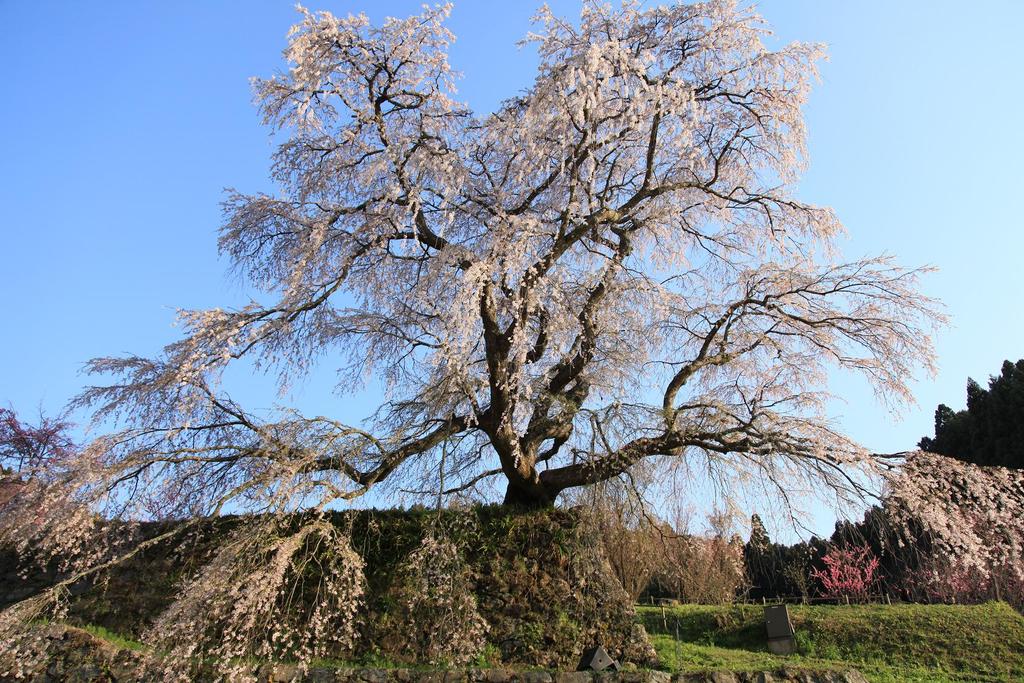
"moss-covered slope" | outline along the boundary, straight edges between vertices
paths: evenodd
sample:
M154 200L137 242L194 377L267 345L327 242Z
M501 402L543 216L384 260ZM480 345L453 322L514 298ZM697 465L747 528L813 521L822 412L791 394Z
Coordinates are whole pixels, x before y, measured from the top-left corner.
M353 548L364 558L367 589L361 624L361 641L350 657L409 661L408 632L419 625L405 623L394 598L401 565L430 529L455 543L465 560L479 612L488 625L487 646L479 657L490 665L502 662L551 667L575 666L583 648L599 643L627 662L648 663L653 652L635 625L633 608L606 564L600 544L574 511L552 509L525 513L494 505L453 511L401 510L336 512L334 522L350 530ZM180 583L200 566L238 519L227 518L208 524L198 532L149 549L112 571L75 598L71 613L74 620L135 637L142 634L155 617L170 604ZM52 573L36 573L24 579L17 576L15 558L9 554L0 558L0 575L6 578L0 604L33 593L54 579ZM148 527L143 533L154 534L157 527Z

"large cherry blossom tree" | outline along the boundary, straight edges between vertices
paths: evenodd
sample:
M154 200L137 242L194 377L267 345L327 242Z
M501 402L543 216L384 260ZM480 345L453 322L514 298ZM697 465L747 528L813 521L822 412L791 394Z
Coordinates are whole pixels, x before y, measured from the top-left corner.
M832 365L862 373L886 401L905 403L912 371L933 361L927 328L941 316L917 288L918 271L899 268L888 256L842 263L833 245L844 229L832 211L797 200L793 188L806 159L803 110L822 47L800 43L768 50L762 21L731 1L643 9L586 3L577 24L540 10L533 36L541 60L534 84L489 115L476 116L455 100L445 6L373 27L366 18L306 12L289 36L286 73L254 83L261 114L283 139L273 158L276 195L229 193L219 248L268 304L180 313L186 334L157 358L102 358L88 367L119 378L79 397L101 419L118 418L123 429L96 442L78 485L126 510L139 502L161 513L211 514L229 504L258 509L354 498L383 483L441 474L448 488L470 487L491 476L506 481L506 503L550 505L562 491L616 477L640 463L706 462L714 468L750 468L774 479L788 472L809 474L834 487L849 486L844 466L871 463L865 452L831 426L824 413L826 374ZM339 387L358 386L367 375L384 381L390 397L369 423L358 426L283 411L273 419L259 419L229 397L218 380L230 363L247 358L287 383L340 357Z
M911 374L934 363L929 332L943 317L918 288L920 270L904 269L887 256L843 262L835 245L845 230L833 211L799 201L795 187L807 160L803 112L822 47L797 43L769 50L761 18L730 0L646 8L585 2L579 22L567 22L542 7L530 42L541 55L536 81L492 114L475 115L458 102L446 51L454 37L444 27L447 5L373 27L365 17L306 12L289 36L287 72L254 84L261 113L283 140L272 158L276 195L229 194L219 245L236 270L259 294L245 308L181 311L183 335L159 356L92 359L89 370L112 379L83 393L77 403L114 431L64 455L18 471L23 482L0 516L0 538L30 544L91 571L163 538L94 540L114 528L101 517L195 519L231 511L257 512L251 535L232 541L214 561L216 582L201 573L162 622L164 649L191 658L207 650L235 662L293 642L296 656L317 657L323 632L350 632L330 620L353 611L360 567L342 535L314 514L377 489L407 487L442 496L498 483L508 504L545 507L567 492L620 476L667 482L696 468L717 480L759 481L785 494L794 480L844 496L860 494L870 474L886 467L827 420L827 374L835 367L863 375L894 409L908 401ZM279 376L282 386L340 361L339 388L359 387L369 376L387 385L387 400L361 425L287 411L258 416L228 395L220 377L236 361ZM295 578L312 540L334 547L347 564L322 575L324 602L301 625L284 616L287 577ZM0 622L32 620L56 592L7 611ZM310 526L256 524L295 510L312 511ZM233 631L196 624L197 615L243 625ZM205 633L228 634L204 650L197 638ZM254 629L256 623L291 629L287 637ZM237 595L240 584L258 587L259 600Z
M157 356L94 359L89 370L114 378L77 399L114 431L66 457L21 471L25 482L3 516L3 537L42 545L93 568L111 560L111 546L90 541L102 526L96 513L123 518L194 518L230 512L320 511L378 488L464 493L496 480L508 504L548 506L562 493L642 470L656 478L698 467L717 477L751 475L780 489L795 478L841 494L858 493L877 460L831 425L826 413L828 372L836 367L862 374L894 408L910 400L908 382L916 369L933 367L929 329L943 317L918 288L919 270L903 269L887 256L843 262L835 245L844 228L831 210L799 201L794 190L806 160L803 113L822 47L797 43L769 50L762 20L731 0L641 8L633 2L616 8L586 1L577 23L540 9L532 42L541 58L534 84L487 115L476 115L457 101L448 56L447 5L373 27L366 18L305 11L289 36L286 72L254 84L260 111L282 141L272 159L277 194L229 193L219 248L259 294L241 310L182 311L183 336ZM343 390L375 377L388 388L388 400L362 425L287 411L260 417L229 397L220 379L226 368L239 361L278 375L283 387L331 362ZM234 543L234 561L246 558L268 596L312 535L345 544L319 522L296 535ZM273 608L274 601L208 600L211 584L197 580L191 600L229 610ZM238 658L252 652L243 633L221 655ZM331 579L355 592L351 571Z

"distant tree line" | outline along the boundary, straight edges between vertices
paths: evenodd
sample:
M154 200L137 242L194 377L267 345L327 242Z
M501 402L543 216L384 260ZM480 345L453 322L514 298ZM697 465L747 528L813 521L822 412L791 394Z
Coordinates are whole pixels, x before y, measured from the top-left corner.
M907 531L891 521L883 508L875 506L868 510L861 522L839 521L828 540L814 536L808 540L791 545L772 543L759 516L752 517L750 538L744 546L744 563L748 584L747 596L753 600L801 597L805 599L827 597L828 592L814 577L825 573L828 568L826 558L836 549L864 549L863 562L877 561L877 567L872 573L868 594L877 596L888 595L893 599L915 600L920 598L908 584L908 577L916 575L926 565L929 552L927 536L918 530Z
M934 551L928 534L917 524L897 523L883 505L869 508L861 521L839 521L829 538L813 536L808 540L789 545L773 541L759 515L752 516L750 537L745 542L713 516L710 533L690 534L687 520L678 518L671 522L642 514L619 499L605 501L595 509L609 562L628 595L638 602L675 601L682 603L721 604L737 601L787 600L822 601L880 601L971 603L1000 599L1024 608L1024 585L1012 567L990 566L984 575L964 562L944 558Z
M966 388L967 406L966 410L955 411L944 403L937 406L935 413L934 437L923 437L918 445L921 450L937 453L979 465L1024 468L1024 358L1014 363L1008 360L1003 362L1000 374L990 377L987 390L969 377Z
M861 522L839 521L829 539L813 537L809 540L791 545L772 543L758 515L753 515L751 536L744 545L745 598L754 600L793 599L839 599L843 591L831 590L824 579L830 574L830 562L847 562L850 566L840 567L839 573L867 578L867 585L858 586L856 581L850 581L849 598L858 597L913 602L975 603L995 599L1004 600L1019 608L1024 607L1024 584L1014 567L991 564L983 573L960 559L942 557L934 551L928 534L918 525L905 526L895 523L883 505L869 508Z

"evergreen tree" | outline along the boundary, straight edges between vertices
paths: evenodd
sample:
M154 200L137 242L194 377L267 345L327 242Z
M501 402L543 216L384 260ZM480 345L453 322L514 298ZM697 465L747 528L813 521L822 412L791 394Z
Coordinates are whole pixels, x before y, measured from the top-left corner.
M753 552L762 553L766 552L771 544L771 540L759 515L760 514L754 513L751 518L751 534L748 543Z
M1015 362L1004 361L999 375L990 377L987 390L970 378L967 384L967 410L955 411L941 403L935 411L935 437L923 437L918 445L921 449L980 465L991 465L1024 469L1024 359Z

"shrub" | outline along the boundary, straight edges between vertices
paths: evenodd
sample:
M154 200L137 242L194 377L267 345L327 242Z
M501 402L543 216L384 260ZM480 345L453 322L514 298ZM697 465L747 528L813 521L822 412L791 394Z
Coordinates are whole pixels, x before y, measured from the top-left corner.
M680 536L666 540L664 564L655 577L661 593L685 603L712 604L732 603L744 583L743 546L739 539L728 540L722 537Z
M833 547L821 558L826 567L824 571L817 569L812 570L811 577L819 581L822 589L822 596L830 598L839 598L846 597L866 600L875 584L879 562L869 547L865 545L852 547Z

